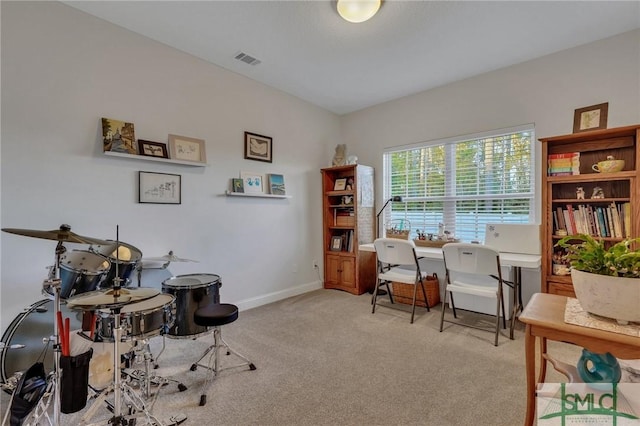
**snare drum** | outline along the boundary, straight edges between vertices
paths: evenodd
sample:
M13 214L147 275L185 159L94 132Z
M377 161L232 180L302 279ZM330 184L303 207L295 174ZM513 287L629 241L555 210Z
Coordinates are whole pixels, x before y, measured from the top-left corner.
M111 266L110 262L103 257L87 251L73 250L62 255L60 259L60 298L66 299L78 294L96 290L105 277L107 272Z
M132 338L144 339L160 335L173 325L175 309L174 306L175 299L172 295L166 294L158 294L158 295L140 302L125 305L121 308L120 319L120 324L123 329L121 340L125 341ZM97 323L96 321L97 333L104 341L114 342L114 334L115 320L114 316L108 308L96 311Z
M194 321L194 315L197 309L215 303L219 303L219 288L221 285L221 280L219 276L214 274L190 274L186 275L180 275L163 281L162 286L162 292L175 295L176 303L176 317L174 325L170 328L167 336L175 338L194 338L207 332L209 327L196 325Z
M101 290L114 287L114 279L117 277L121 279L120 287L125 287L129 285L129 277L137 268L142 256L141 251L132 245L122 242L107 240L111 244L101 245L92 245L89 250L106 259L110 262L111 266L105 278L100 285ZM117 267L117 275L116 272L116 265Z

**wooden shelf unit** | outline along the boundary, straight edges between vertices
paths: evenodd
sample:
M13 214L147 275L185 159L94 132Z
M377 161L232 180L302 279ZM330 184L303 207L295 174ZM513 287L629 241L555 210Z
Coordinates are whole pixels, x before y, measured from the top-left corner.
M372 243L374 239L374 171L372 167L361 165L347 165L322 169L323 215L324 288L339 289L358 295L373 289L375 282L375 253L358 251L358 245L368 243ZM344 190L334 190L336 179L353 179L352 187ZM341 239L342 246L339 251L330 250L333 237Z
M561 249L553 247L562 237L555 235L554 210L558 216L558 208L565 209L582 207L592 211L599 208L605 208L614 205L618 208L628 203L631 207L628 223L628 236L632 238L640 236L640 143L640 124L631 126L577 133L538 139L542 144L542 221L541 232L542 254L541 291L571 297L575 297L570 275L553 275L553 253ZM548 176L549 155L567 153L580 152L580 175L560 176ZM607 159L610 155L616 159L625 160L625 165L622 171L614 173L597 173L592 169L592 165ZM598 236L608 246L626 238L617 236ZM595 186L602 187L605 198L595 199L591 198ZM577 199L576 193L577 187L583 187L586 199Z

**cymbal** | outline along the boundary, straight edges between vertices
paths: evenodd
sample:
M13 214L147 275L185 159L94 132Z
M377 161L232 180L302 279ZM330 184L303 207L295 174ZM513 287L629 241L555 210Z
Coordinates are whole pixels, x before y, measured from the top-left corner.
M51 230L47 231L11 228L2 228L2 231L19 235L43 239L53 240L61 242L65 242L85 244L105 244L107 241L83 236L73 233L68 225L61 225L59 229Z
M115 291L113 288L101 291L93 291L80 294L67 299L66 304L71 309L92 310L118 307L148 299L160 294L160 290L155 288L140 287L136 288L120 288L120 296L114 297Z
M174 255L172 251L170 251L169 254L163 256L157 257L142 258L142 262L147 261L170 262L194 262L198 263L198 261L196 260L187 259L178 257Z

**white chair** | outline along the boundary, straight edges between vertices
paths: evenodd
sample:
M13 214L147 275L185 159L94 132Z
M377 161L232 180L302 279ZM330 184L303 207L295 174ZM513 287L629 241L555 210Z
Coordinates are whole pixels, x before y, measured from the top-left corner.
M445 313L448 295L450 296L453 315L457 320L457 315L454 300L454 293L464 294L469 296L495 300L496 307L495 336L494 346L498 345L500 317L502 312L503 328L506 328L505 311L503 296L503 284L510 286L514 285L502 278L499 252L493 248L485 245L462 243L448 243L442 247L446 272L444 300L441 315L440 329L442 333L445 320ZM492 332L494 331L470 323L463 323L459 321L446 320L446 322Z
M374 241L374 245L377 256L378 270L378 281L374 289L372 313L375 313L377 302L378 290L382 284L386 284L388 289L389 282L396 282L414 285L411 319L412 324L414 320L416 302L416 296L418 287L420 287L426 303L426 310L430 311L428 300L424 285L424 281L428 274L420 270L418 258L415 252L415 245L413 241L407 240L388 238L379 238ZM389 293L391 303L393 303L392 293Z

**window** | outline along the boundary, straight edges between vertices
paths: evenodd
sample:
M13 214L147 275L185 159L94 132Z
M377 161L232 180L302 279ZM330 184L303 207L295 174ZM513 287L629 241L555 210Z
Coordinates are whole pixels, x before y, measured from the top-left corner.
M412 229L410 238L415 238L418 230L430 234L437 234L440 222L445 225L445 230L463 241L483 240L486 223L534 223L534 150L531 142L535 140L533 124L477 135L470 135L439 141L427 142L385 150L383 178L385 199L395 196L402 196L402 202L394 202L384 213L384 223Z

